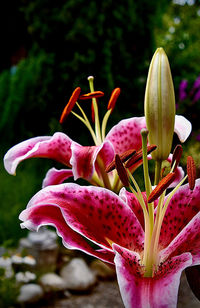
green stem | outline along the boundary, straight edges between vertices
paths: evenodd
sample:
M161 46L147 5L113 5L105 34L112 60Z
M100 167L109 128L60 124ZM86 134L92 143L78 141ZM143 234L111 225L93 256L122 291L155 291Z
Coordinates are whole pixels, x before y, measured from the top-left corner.
M154 185L157 185L159 183L160 179L161 169L162 161L160 160L156 160L155 163L155 174Z
M90 132L92 137L95 144L96 145L98 145L97 141L96 136L89 122L90 121L87 121L79 115L73 111L70 112L81 121L83 122L86 127L87 127Z
M142 140L142 144L143 162L143 169L144 175L145 187L147 199L148 199L149 196L152 189L151 182L149 176L148 164L147 153L147 141L148 131L144 129L141 130Z

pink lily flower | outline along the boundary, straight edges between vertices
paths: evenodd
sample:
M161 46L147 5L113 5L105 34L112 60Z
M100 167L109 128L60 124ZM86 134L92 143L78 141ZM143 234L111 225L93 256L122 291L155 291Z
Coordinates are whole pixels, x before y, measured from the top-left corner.
M145 106L146 122L144 117L127 119L120 122L105 136L107 121L114 107L120 92L119 88L115 89L108 104L108 109L100 127L96 97L104 96L102 91L94 91L92 76L89 80L91 93L81 95L81 88L76 88L62 114L60 121L62 123L70 112L79 118L88 128L96 145L84 147L73 141L65 134L57 133L52 137L40 137L25 141L9 150L4 159L6 169L11 173L15 172L17 165L24 159L34 157L47 157L55 159L71 168L58 171L54 169L49 171L43 184L46 186L33 197L19 217L22 221L21 227L36 231L43 225L51 225L55 227L65 246L70 249L77 249L96 257L116 268L117 277L122 298L126 308L176 308L179 283L182 271L188 267L200 265L199 237L200 225L199 201L200 193L200 180L196 180L195 164L191 156L187 159L187 174L183 179L183 171L178 166L182 152L182 148L179 144L174 151L173 156L169 156L174 130L178 135L181 141L185 141L191 130L191 124L183 117L175 115L173 85L167 58L163 50L159 47L153 58L148 77L145 98ZM87 117L77 101L78 100L92 99L92 117L95 123L94 131ZM146 192L142 192L132 173L143 162L144 182ZM148 168L148 154L155 150L152 155L155 161L155 187L152 186ZM80 186L74 183L60 184L72 174L75 180L80 177L87 179L93 186ZM82 117L71 110L77 105L82 114ZM174 187L167 195L166 192L169 187ZM188 184L182 185L188 177ZM95 243L99 248L93 248ZM128 187L128 192L123 186Z
M121 89L117 88L112 93L108 106L108 110L103 118L101 130L100 128L96 98L102 96L104 92L98 91L84 95L80 95L80 88L76 88L61 117L61 123L65 120L66 116L71 112L79 118L88 128L94 140L95 145L91 146L83 146L74 141L64 133L58 132L51 136L46 136L31 138L16 145L7 152L4 158L5 169L11 174L15 174L17 166L20 162L29 158L40 157L53 159L65 165L69 168L59 170L52 168L48 171L43 182L43 187L50 185L61 184L65 180L72 177L76 180L79 178L83 178L93 185L107 188L114 191L118 192L123 186L115 170L107 174L105 171L106 168L114 158L116 154L122 155L125 152L134 149L137 151L142 148L142 140L140 132L142 128L146 128L146 124L145 117L135 117L127 119L121 121L110 130L105 137L106 123L114 107L116 101ZM177 115L175 119L175 130L181 142L185 142L191 131L191 125L189 121L182 116ZM95 128L94 132L89 121L83 110L76 101L79 99L81 100L92 99L92 104L94 112ZM181 167L176 168L176 181L172 184L176 185L177 181L183 177L183 171ZM83 114L83 118L71 110L76 103ZM129 169L133 172L142 162L142 159ZM169 156L168 161L172 160ZM90 83L92 82L91 76Z
M77 249L96 257L115 266L121 295L126 308L162 308L176 308L178 290L181 273L187 267L200 264L200 254L199 250L200 240L200 205L199 201L200 195L200 180L198 179L192 191L188 184L180 187L180 183L168 196L162 195L154 201L155 210L153 214L161 219L160 231L155 233L159 240L154 242L153 248L148 248L149 238L144 230L145 210L141 205L142 201L122 187L119 196L107 189L93 186L81 186L71 183L49 186L37 193L29 202L26 209L21 213L19 218L23 221L21 227L36 231L43 225L51 225L56 228L58 235L62 237L64 246L70 249ZM89 245L88 240L100 247L96 250ZM146 195L142 192L142 197L146 202ZM152 255L155 263L151 264ZM148 253L144 253L147 247Z

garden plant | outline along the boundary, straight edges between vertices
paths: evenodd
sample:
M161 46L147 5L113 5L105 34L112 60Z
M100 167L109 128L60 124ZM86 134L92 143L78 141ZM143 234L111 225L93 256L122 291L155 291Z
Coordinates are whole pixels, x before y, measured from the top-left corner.
M187 175L179 165L183 149L179 143L172 152L174 131L183 143L191 133L191 123L181 115L175 115L175 100L173 83L168 59L163 49L158 47L150 64L145 93L144 117L134 117L122 120L106 134L106 124L114 109L121 90L117 87L112 92L105 115L100 125L99 109L104 92L94 90L94 78L89 76L90 93L83 93L78 86L74 91L60 118L60 123L66 121L68 116L74 115L87 127L94 141L94 146L83 146L63 133L57 132L53 136L35 137L17 144L6 153L4 160L6 170L11 174L15 174L18 164L25 159L36 157L50 158L62 163L66 168L58 170L54 168L49 170L43 182L43 187L29 202L26 209L20 213L21 227L37 231L42 225L51 225L55 227L66 248L80 250L115 267L120 291L125 307L160 308L176 308L181 272L187 268L194 268L200 266L200 212L200 181L196 177L194 160L190 155L187 159ZM143 165L144 191L139 187L134 175L135 170ZM85 112L83 106L91 101L92 125ZM155 161L154 184L148 166L149 160ZM74 183L79 177L88 181L89 185L81 185ZM62 183L69 178L73 179L71 183ZM199 291L194 290L197 297ZM77 106L79 113L74 111Z

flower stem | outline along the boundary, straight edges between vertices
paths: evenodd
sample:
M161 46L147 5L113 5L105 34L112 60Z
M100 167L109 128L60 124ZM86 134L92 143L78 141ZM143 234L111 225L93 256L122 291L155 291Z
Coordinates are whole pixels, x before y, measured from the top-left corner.
M160 160L156 160L155 163L155 174L154 185L157 185L159 183L160 179L161 169L162 161Z

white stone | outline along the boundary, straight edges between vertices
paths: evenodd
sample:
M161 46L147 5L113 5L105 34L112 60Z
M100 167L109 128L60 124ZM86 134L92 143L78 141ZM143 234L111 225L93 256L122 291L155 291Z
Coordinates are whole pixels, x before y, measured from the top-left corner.
M61 291L66 290L66 284L63 278L58 275L54 273L46 273L40 277L39 282L42 286L44 290L44 291L48 292L55 291Z
M27 283L36 279L36 277L35 273L31 273L30 271L25 271L27 272L19 272L15 274L16 281L20 283Z
M34 284L24 284L26 285L22 285L20 289L20 293L17 299L17 302L22 303L32 303L36 302L42 298L44 293L42 287L40 285Z
M60 274L66 282L67 289L77 291L85 291L91 288L96 282L96 277L94 273L89 268L84 260L80 258L74 258L66 265L62 268Z

